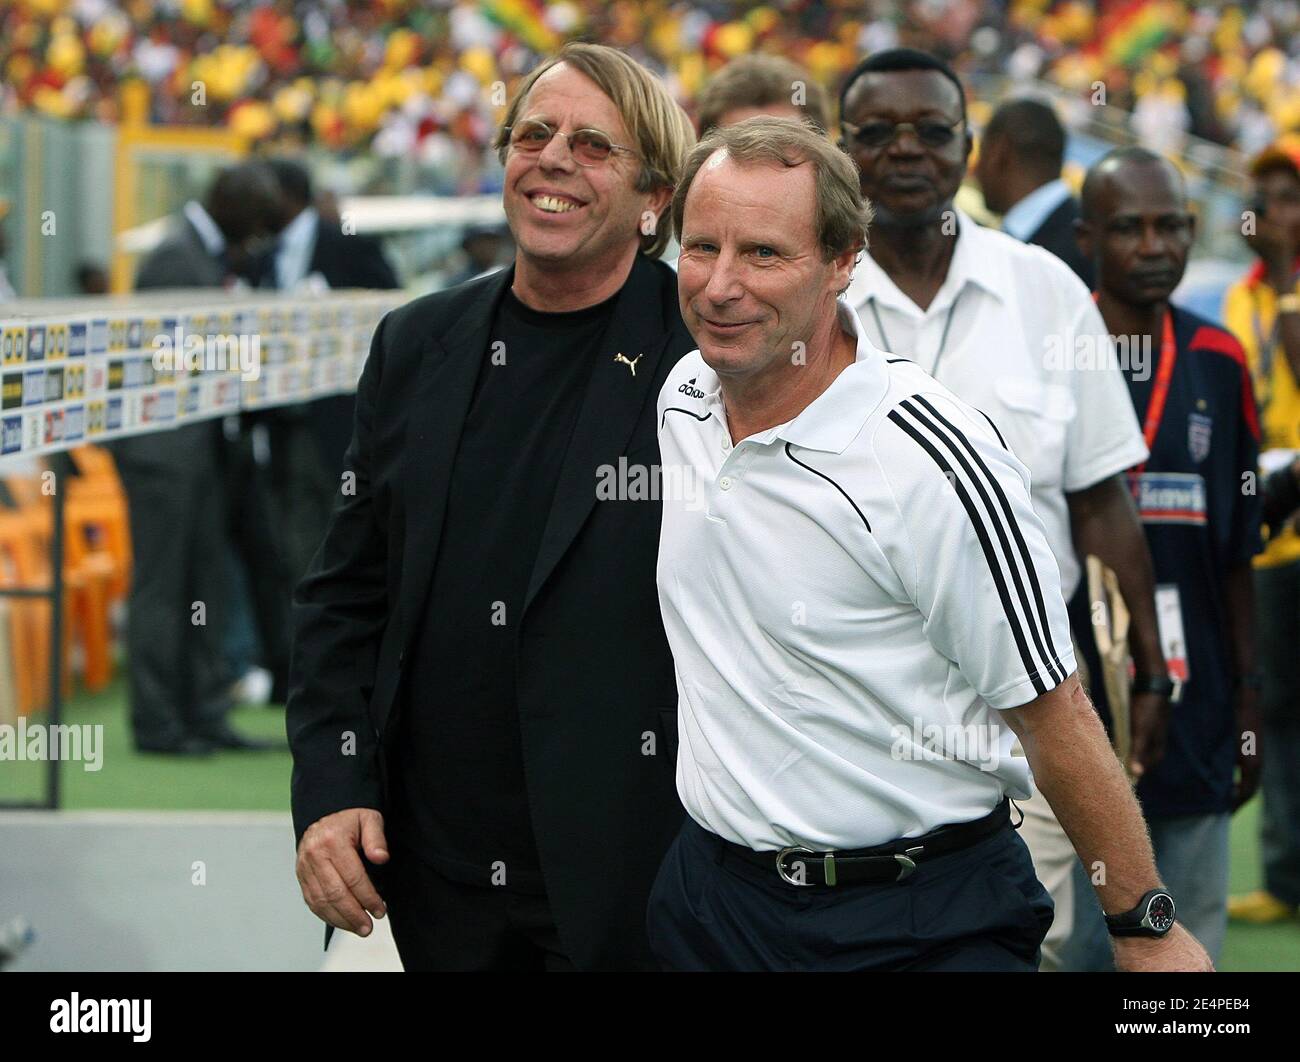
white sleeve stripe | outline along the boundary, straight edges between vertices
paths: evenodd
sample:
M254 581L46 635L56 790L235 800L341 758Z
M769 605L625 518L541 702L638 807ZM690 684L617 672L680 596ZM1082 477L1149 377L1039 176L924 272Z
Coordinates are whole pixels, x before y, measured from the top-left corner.
M1031 624L1039 651L1049 663L1049 670L1059 683L1065 680L1064 668L1059 662L1060 654L1054 643L1045 600L1029 550L1002 486L964 434L921 395L915 395L916 401L925 407L959 442L982 471L998 500L1005 523L1009 526L1034 597L1038 623L1041 627L1043 642L1038 639L1038 627ZM1022 594L1022 603L1027 609L1028 605ZM993 426L996 435L998 430Z
M1025 670L1039 693L1045 693L1047 688L1040 676L1045 673L1055 685L1065 677L1057 661L1045 650L1005 528L983 482L950 439L913 405L906 401L900 405L917 423L909 423L896 410L889 414L890 418L926 450L948 479L962 503L980 542ZM941 451L940 446L961 466L983 502L987 516L981 512L967 485ZM1000 555L990 535L990 525L996 534L1002 551ZM921 425L935 437L933 441L918 429ZM1014 584L1016 597L1013 601L1007 575ZM1034 649L1042 665L1036 662Z

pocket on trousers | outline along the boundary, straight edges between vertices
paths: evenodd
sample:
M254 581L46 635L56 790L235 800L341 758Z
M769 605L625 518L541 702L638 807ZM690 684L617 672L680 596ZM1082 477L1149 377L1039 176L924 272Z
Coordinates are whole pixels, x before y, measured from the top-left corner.
M1054 905L1050 895L1036 876L1028 851L1018 837L1012 835L1003 839L1004 848L996 853L990 862L997 873L1001 893L1011 914L1026 933L1026 939L1032 946L1026 950L1031 953L1039 948L1054 920Z
M677 950L685 927L690 925L691 919L685 897L685 870L682 850L683 840L680 832L665 854L651 888L647 903L645 926L651 951L659 962L668 968L673 968L680 960Z

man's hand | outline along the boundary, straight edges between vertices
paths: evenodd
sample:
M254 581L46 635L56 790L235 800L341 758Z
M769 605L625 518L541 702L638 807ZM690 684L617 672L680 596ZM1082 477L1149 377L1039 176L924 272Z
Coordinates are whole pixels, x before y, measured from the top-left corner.
M386 908L365 870L357 851L362 851L372 864L385 864L389 858L383 827L383 816L375 809L351 808L320 818L306 830L299 845L296 871L305 902L318 917L337 928L349 930L363 937L370 935L373 925L367 912L377 918L385 917Z
M1214 972L1214 966L1199 941L1178 922L1163 938L1135 937L1111 938L1118 972Z
M1239 774L1234 787L1232 811L1236 811L1253 797L1259 787L1262 759L1260 744L1261 726L1256 691L1245 686L1238 690L1235 711L1237 734L1236 762Z
M1169 699L1159 694L1141 693L1132 695L1130 709L1132 742L1128 770L1134 781L1157 765L1164 756L1170 709Z

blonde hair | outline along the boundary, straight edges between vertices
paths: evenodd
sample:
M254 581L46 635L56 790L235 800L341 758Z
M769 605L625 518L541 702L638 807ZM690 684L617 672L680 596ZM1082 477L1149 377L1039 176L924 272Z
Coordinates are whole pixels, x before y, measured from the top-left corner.
M814 226L823 260L828 262L849 250L862 251L867 245L867 232L872 219L872 207L861 194L858 171L847 155L830 141L822 130L809 120L757 116L732 125L713 128L690 152L671 204L674 225L680 240L685 200L694 179L703 163L720 148L738 163L768 163L790 167L808 163L813 164L816 188Z
M543 74L563 62L592 80L615 105L638 153L641 166L634 187L641 194L663 187L676 188L686 156L696 140L693 128L684 110L675 102L660 79L619 50L599 44L572 41L529 73L509 104L494 144L503 166L509 149L509 129L516 121L532 87ZM642 234L640 252L657 258L667 246L672 231L667 223L670 206L665 205L652 232Z

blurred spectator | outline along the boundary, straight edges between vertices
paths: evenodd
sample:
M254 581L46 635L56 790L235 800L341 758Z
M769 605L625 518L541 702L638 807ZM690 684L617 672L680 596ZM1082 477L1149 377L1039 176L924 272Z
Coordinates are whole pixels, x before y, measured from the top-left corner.
M226 509L220 489L222 448L221 421L211 420L118 440L111 446L128 499L134 562L128 603L127 644L130 709L136 747L142 751L202 756L216 748L249 749L265 746L237 734L225 719L232 704L229 675L221 661L221 642L228 621L225 562ZM219 172L202 204L191 200L174 220L169 235L140 263L136 288L221 288L233 279L235 263L249 260L248 243L266 235L279 195L273 179L264 167L248 163Z
M316 549L338 493L346 448L352 435L355 395L345 394L318 399L306 406L285 410L271 422L272 477L286 535L286 560L292 583L302 575ZM301 161L277 157L269 162L280 187L283 205L280 231L270 268L263 268L260 286L289 291L305 283L310 287L388 289L401 287L379 241L369 236L345 233L340 223L336 197L331 193L315 193L309 172Z
M508 229L500 225L475 225L467 228L461 238L460 246L467 259L465 267L450 280L447 286L454 286L463 283L508 264L511 242Z
M988 210L1002 217L1002 230L1019 240L1044 247L1067 264L1091 290L1093 284L1092 267L1079 250L1073 226L1079 215L1078 205L1068 186L1061 178L1066 139L1065 130L1051 105L1034 99L1016 99L998 106L981 139L975 174Z
M270 274L261 276L259 286L291 291L305 283L310 287L392 289L400 285L378 242L371 237L344 233L337 218L324 217L317 208L309 172L301 162L286 158L272 158L268 163L280 188L282 208L279 231L273 257L269 258Z
M1155 568L1159 623L1167 667L1180 684L1165 757L1138 780L1137 793L1149 826L1160 877L1176 898L1178 916L1217 964L1226 930L1230 815L1255 794L1259 780L1258 717L1251 559L1259 550L1259 496L1242 490L1243 478L1256 470L1260 426L1241 345L1221 327L1168 301L1185 272L1196 229L1180 174L1172 164L1146 149L1133 147L1111 151L1090 170L1084 184L1079 244L1092 259L1098 276L1098 307L1112 335L1124 337L1128 352L1147 351L1147 356L1120 359L1136 412L1142 418L1149 459L1129 474Z
M679 101L695 99L712 73L736 58L761 53L798 61L822 85L839 82L857 58L902 43L945 55L964 76L1046 80L1085 100L1104 84L1109 103L1134 112L1134 130L1148 143L1173 148L1188 131L1249 149L1294 126L1300 109L1300 69L1287 53L1300 27L1300 6L1293 3L1182 5L1167 1L980 4L970 0L838 0L780 5L694 0L670 4L561 0L415 3L407 0L309 0L253 5L234 0L150 4L92 0L72 4L21 0L0 6L0 114L30 111L50 117L117 121L130 114L153 122L226 127L254 141L370 151L423 164L440 192L495 191L496 170L488 145L502 97L492 86L513 87L539 56L576 37L606 42L663 71Z
M1261 409L1261 467L1266 473L1289 464L1300 450L1300 299L1295 288L1300 266L1300 152L1274 146L1252 163L1253 199L1243 227L1244 238L1259 261L1225 294L1224 321L1244 347ZM1268 545L1255 564L1258 617L1258 652L1263 682L1261 699L1263 763L1261 838L1265 888L1229 901L1230 917L1255 922L1272 922L1295 916L1300 900L1300 675L1295 666L1296 647L1300 644L1300 538L1292 518L1270 529Z
M77 288L82 294L97 295L107 294L109 290L109 280L107 271L103 266L94 262L86 261L79 264L74 271Z
M735 59L724 67L707 82L698 98L696 120L701 137L714 127L730 125L757 115L798 118L806 117L825 131L830 129L830 106L825 90L799 65L779 56L753 55Z
M1139 678L1132 703L1134 770L1149 769L1161 756L1168 709L1167 676L1156 625L1150 556L1122 473L1147 455L1123 379L1109 360L1110 340L1087 290L1065 264L1047 252L980 226L953 204L971 151L963 86L949 66L926 52L898 49L877 53L859 63L840 90L842 141L860 170L862 191L876 209L870 241L846 294L877 346L915 361L961 398L989 416L1008 446L1030 471L1032 498L1060 569L1062 593L1069 599L1081 579L1078 555L1093 554L1114 571L1131 612L1131 640ZM1106 931L1091 895L1075 906L1073 847L1042 795L1024 803L1020 834L1029 846L1040 879L1054 897L1057 915L1043 947L1043 969L1061 969L1062 947L1073 930L1072 913ZM1101 364L1075 362L1080 349L1091 350Z

